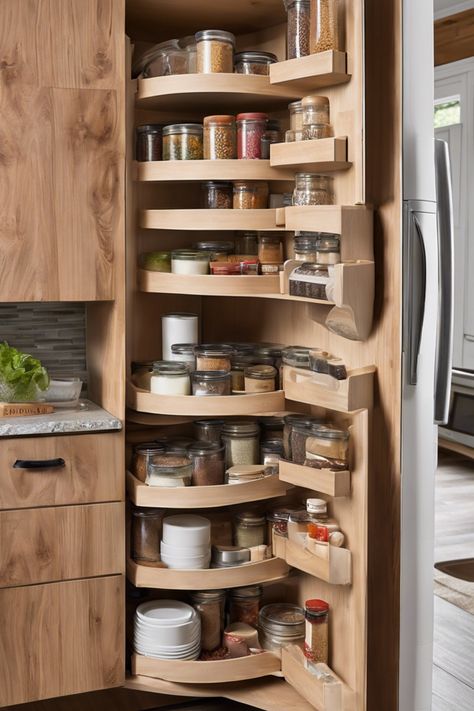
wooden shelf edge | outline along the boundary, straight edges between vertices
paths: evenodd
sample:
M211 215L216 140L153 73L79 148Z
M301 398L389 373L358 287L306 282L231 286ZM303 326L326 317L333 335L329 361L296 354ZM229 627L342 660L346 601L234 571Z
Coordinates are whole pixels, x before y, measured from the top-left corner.
M282 85L296 89L303 90L312 89L345 83L352 77L346 73L347 57L345 52L333 51L328 51L303 57L284 61L271 65L270 70L270 81L272 85Z
M234 230L284 231L286 229L280 223L277 209L269 208L265 209L214 209L147 209L139 212L139 227L146 229L193 230L207 230L211 231Z
M329 469L318 469L296 464L281 459L279 466L279 477L281 481L297 486L315 491L333 497L343 497L350 496L351 490L351 475L350 471L333 471Z
M294 171L284 166L272 166L269 160L255 160L234 159L230 160L211 160L135 161L133 165L133 177L136 182L187 182L211 180L220 180L229 181L246 179L272 181L285 181L294 179Z
M347 379L334 382L333 389L315 381L315 375L312 371L285 366L283 366L283 385L286 399L327 408L344 412L350 412L363 409L371 410L373 403L373 383L376 366L370 366L349 370Z
M275 168L292 166L296 169L303 167L313 170L328 172L348 169L353 164L347 161L347 137L331 137L331 138L308 140L286 143L278 143L270 145L270 165Z
M332 585L350 585L352 581L351 550L344 548L339 548L327 545L328 558L322 558L312 553L291 540L285 540L285 559L288 565Z
M267 275L234 275L230 276L210 275L186 275L151 271L139 268L137 276L139 290L148 293L166 293L219 296L253 297L257 296L270 298L274 295L279 295L280 283L279 276Z

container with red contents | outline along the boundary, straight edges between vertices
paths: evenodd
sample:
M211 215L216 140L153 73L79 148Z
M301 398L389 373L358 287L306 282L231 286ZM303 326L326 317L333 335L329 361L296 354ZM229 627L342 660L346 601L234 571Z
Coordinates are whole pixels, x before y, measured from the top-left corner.
M323 600L317 599L313 599L305 601L305 630L304 653L306 658L316 663L328 663L328 638L329 604Z
M320 550L319 545L323 548L329 544L339 547L343 545L344 537L337 522L329 518L327 510L327 501L320 499L307 499L306 504L307 513L312 515L312 521L308 523L307 528L309 549L316 553L327 554L327 550Z
M237 155L239 159L259 159L262 157L261 152L261 140L267 129L267 123L268 117L265 113L242 113L237 115Z
M262 598L262 589L259 585L240 588L232 589L229 594L229 619L230 623L237 622L248 624L256 628L258 627L258 619Z

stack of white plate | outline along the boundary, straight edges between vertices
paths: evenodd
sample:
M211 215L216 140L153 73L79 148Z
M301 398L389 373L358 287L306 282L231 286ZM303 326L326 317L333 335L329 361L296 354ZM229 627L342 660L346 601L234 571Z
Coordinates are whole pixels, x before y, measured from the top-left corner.
M161 559L169 568L180 569L200 569L209 568L211 557L210 521L203 517L190 514L183 514L166 517L163 521L163 536L160 547Z
M195 660L199 657L201 640L201 626L199 613L190 606L183 602L172 600L156 600L143 603L136 609L134 631L134 647L136 652L142 655L159 659L178 660Z

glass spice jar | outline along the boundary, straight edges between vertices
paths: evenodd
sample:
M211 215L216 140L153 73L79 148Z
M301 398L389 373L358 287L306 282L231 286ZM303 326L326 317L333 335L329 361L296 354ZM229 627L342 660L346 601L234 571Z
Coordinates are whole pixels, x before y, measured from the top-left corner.
M186 123L182 124L174 124L163 127L163 133L162 160L200 160L203 156L203 127L199 124Z
M330 50L336 51L340 50L338 22L338 0L311 0L310 21L310 52L313 54Z
M323 423L313 421L310 423L305 425L296 423L298 424L293 425L290 437L291 441L291 448L292 460L294 463L303 465L306 458L306 443L308 437L315 436L321 428Z
M202 371L221 371L230 372L231 368L231 359L234 353L233 347L226 344L204 344L195 346L194 351L196 358L196 369Z
M246 368L257 363L257 361L255 357L251 355L240 355L232 358L231 365L232 391L235 392L245 392L245 377L244 375Z
M211 652L220 647L222 642L222 637L224 625L225 591L219 590L207 590L192 593L191 598L191 603L194 609L198 611L201 622L201 649L206 652Z
M149 467L154 455L165 453L165 448L164 444L155 442L148 442L144 443L140 443L134 446L131 467L132 472L141 482L146 482L149 474Z
M198 420L193 423L194 434L196 439L200 441L207 441L221 444L221 434L222 428L226 421L219 419L209 419L207 420Z
M327 235L325 236L321 236L316 242L316 260L318 264L331 265L336 264L340 262L340 241L338 236L334 235Z
M329 619L329 604L323 600L317 599L312 599L305 602L305 631L304 654L306 658L316 663L328 664L328 641Z
M197 397L214 396L224 396L231 395L231 381L230 372L224 371L214 370L212 371L195 371L191 374L192 394Z
M314 419L313 417L297 414L289 414L284 417L283 440L285 460L292 461L291 437L293 429L296 425L310 426Z
M144 508L132 507L131 534L131 554L133 559L137 561L143 561L149 563L156 563L160 561L160 543L162 532L163 519L166 513L165 510L150 508Z
M294 242L294 259L298 261L312 263L316 262L316 240L314 239L303 237L295 237Z
M305 347L292 346L285 348L282 352L282 358L283 364L298 368L309 369L309 355L310 349Z
M303 128L303 109L302 100L296 100L298 101L291 102L288 106L289 111L290 115L290 130L302 132Z
M261 181L235 181L233 185L233 209L263 209L267 208L269 190L267 182Z
M234 545L247 548L266 544L266 517L257 513L251 512L240 512L235 515L234 524L234 534L233 532Z
M264 75L268 76L270 72L270 65L277 62L277 56L272 53L260 51L243 51L234 55L234 69L235 73L250 75Z
M188 456L191 458L193 466L192 471L192 484L195 486L211 486L225 484L224 447L216 442L202 441L198 441L191 444L188 449Z
M295 605L288 603L275 603L263 606L259 614L259 636L262 647L266 650L275 651L290 644L303 645L305 634L305 621L303 609Z
M270 416L266 417L259 418L259 423L261 430L262 441L265 441L278 439L282 440L283 436L284 418L276 416Z
M260 585L232 589L229 593L229 623L238 622L247 624L255 628L258 628L258 617L261 604L263 591Z
M276 381L278 373L274 366L258 364L247 367L244 372L245 388L245 392L271 392L276 390Z
M287 59L299 58L310 54L310 0L288 0L287 5Z
M162 154L162 124L147 124L136 127L136 160L141 162L148 161L157 161L161 160Z
M323 465L331 466L334 460L342 462L348 467L349 451L349 432L332 426L327 425L320 427L307 438L305 445L305 457L309 460L318 460Z
M257 241L258 237L258 232L244 232L238 234L235 241L235 248L237 254L248 255L258 255L258 245Z
M289 279L289 291L290 295L324 301L328 301L328 287L330 287L333 279L333 273L334 267L330 265L322 265L315 263L303 263L291 272Z
M171 347L171 361L178 361L187 365L189 370L195 370L194 344L173 344Z
M241 113L237 115L237 157L240 159L261 159L261 140L266 131L268 118L267 114L263 113L256 112L252 113Z
M303 129L305 125L316 125L329 124L330 118L329 109L329 100L326 96L312 95L307 95L301 100L303 112L302 125L303 123Z
M210 261L227 261L227 256L234 253L234 243L230 241L202 241L194 244L194 248L199 251L208 253Z
M139 266L143 269L159 272L167 273L171 272L171 252L163 251L142 253L139 258Z
M280 264L284 262L283 243L279 235L265 234L258 234L258 255L259 261L263 264Z
M206 160L215 160L232 159L236 158L236 128L235 117L231 115L214 115L203 118L203 158Z
M197 73L233 73L233 58L235 43L235 37L232 33L220 30L206 30L195 33L197 55Z
M171 254L171 272L175 274L194 275L205 275L209 273L209 254L206 252L187 249L180 249L178 250L174 250Z
M282 439L270 440L262 441L260 447L260 459L264 466L264 471L266 476L274 475L278 475L279 471L279 462L283 457L284 454L283 449L283 443Z
M153 365L153 371L150 382L150 392L154 394L163 395L183 395L185 396L190 394L190 388L189 371L186 363L177 361L156 361Z
M188 456L180 452L185 450L180 449L177 451L155 456L151 462L149 468L149 477L147 482L150 486L167 487L175 487L190 486L192 479L192 463Z
M228 182L212 181L207 181L201 185L201 204L203 209L232 209L233 201L233 188L232 183Z
M187 68L186 73L196 73L197 57L197 53L195 36L193 35L179 39L179 47L186 51L187 61Z
M334 203L333 178L329 176L324 176L311 173L297 173L295 176L295 188L293 194L293 205L299 206L308 205L331 205Z
M223 427L221 436L225 446L225 459L226 469L236 465L248 465L259 464L259 427L257 423L245 421L226 421Z

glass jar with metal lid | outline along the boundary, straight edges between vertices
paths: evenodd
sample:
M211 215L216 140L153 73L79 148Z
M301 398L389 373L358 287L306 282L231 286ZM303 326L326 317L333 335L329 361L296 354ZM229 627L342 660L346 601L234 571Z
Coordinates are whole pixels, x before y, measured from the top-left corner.
M131 523L131 553L134 560L150 563L156 563L160 561L160 544L163 520L167 510L151 508L143 508L133 507L131 514L132 518Z
M150 464L149 469L149 477L147 482L150 486L167 487L175 487L190 486L192 478L192 463L188 456L179 452L168 452L164 454L156 455Z
M233 58L235 43L235 37L232 33L221 30L206 30L195 33L197 52L197 73L233 73Z
M175 75L178 74L186 74L188 71L188 57L186 51L178 46L171 46L170 42L167 46L163 46L157 45L157 48L150 54L144 67L143 66L142 74L144 78Z
M297 464L304 464L306 457L306 442L309 437L317 435L324 423L323 421L314 421L309 424L298 424L293 425L290 438L291 444L292 461Z
M226 469L236 465L248 465L259 464L259 436L260 430L258 424L254 422L235 420L226 421L222 429L222 438L226 449L225 457Z
M272 362L277 369L280 368L282 351L286 346L283 344L263 343L255 344L254 355L259 359L258 362L268 364ZM265 359L272 359L268 361Z
M141 482L146 482L149 471L149 465L155 455L165 453L165 444L156 442L146 442L144 443L140 443L134 446L131 467L132 472Z
M216 545L212 547L212 559L211 568L227 568L242 565L250 561L250 552L247 547L235 546L226 546Z
M171 255L171 270L173 274L198 275L204 275L209 273L209 253L201 251L186 249L180 249L178 250L174 250Z
M228 241L201 241L194 244L194 248L199 251L208 253L210 261L226 261L228 256L229 255L234 253L234 242Z
M138 58L133 61L132 70L132 78L137 78L143 71L146 66L154 56L165 50L176 49L180 49L180 44L178 39L171 39L154 45L140 55L138 52Z
M201 124L183 123L164 126L162 134L163 138L162 155L163 160L200 160L203 156L203 128Z
M245 390L247 392L268 392L275 391L278 372L274 366L258 364L249 366L244 370Z
M224 447L218 443L206 441L198 441L191 444L188 449L188 454L191 459L193 464L192 475L192 484L196 486L211 486L225 484Z
M157 161L161 160L162 152L162 130L163 126L160 124L147 124L136 127L136 161Z
M293 429L296 425L308 426L315 422L319 422L317 419L307 415L293 414L289 414L284 417L284 422L283 437L285 460L292 461L291 437Z
M303 109L302 100L296 100L298 101L291 102L288 106L290 117L290 130L297 131L303 131Z
M237 157L236 150L236 128L235 117L232 115L214 115L203 118L203 158L206 160L215 160L234 159Z
M206 419L204 420L199 420L194 422L194 433L197 440L204 441L215 442L221 445L221 431L225 421L221 419Z
M312 95L302 98L303 114L303 140L316 139L330 137L332 134L332 128L329 121L329 99L323 96Z
M310 27L310 52L313 54L330 50L337 51L341 49L341 45L339 35L339 4L338 0L311 0Z
M171 361L177 361L188 364L187 365L190 371L195 369L194 344L173 344L171 347Z
M249 181L235 181L233 184L233 209L263 209L267 208L269 191L268 183L264 181Z
M258 237L258 232L244 232L237 235L235 243L236 253L246 255L258 255L258 245L257 241Z
M236 393L241 393L245 391L245 376L244 374L247 367L254 365L259 361L252 355L237 355L232 358L231 363L232 392Z
M250 511L246 512L241 512L236 514L234 520L234 545L247 548L266 544L266 516Z
M231 182L219 181L206 181L201 186L201 194L202 198L201 203L203 209L232 209L233 203L233 186Z
M325 601L318 599L306 600L305 607L305 634L304 653L305 657L315 663L328 663L328 652L329 604Z
M298 606L288 603L276 603L267 605L260 610L259 617L259 624L260 640L263 648L267 650L277 650L290 644L303 645L305 633L305 624L304 611Z
M317 261L316 254L316 238L295 236L294 243L294 259L303 262L315 263Z
M201 621L201 647L203 651L211 652L220 647L224 628L225 595L225 591L219 590L207 590L192 593L191 600L192 605L199 613Z
M194 351L196 358L196 366L197 370L214 371L223 371L230 372L231 368L231 359L234 354L234 350L232 346L227 344L204 344L195 346Z
M242 113L237 115L237 157L240 159L261 159L261 140L266 131L268 118L267 114L258 112Z
M293 193L293 205L299 206L308 205L330 205L334 203L333 181L333 177L310 173L297 173L295 176L295 189Z
M329 301L334 291L334 266L315 263L303 262L291 272L289 279L289 291L290 295L324 301Z
M267 476L274 475L278 475L279 471L279 461L284 457L283 444L282 439L274 439L272 440L266 440L261 442L260 449L260 459L264 466L264 471Z
M179 39L179 47L186 51L187 59L187 73L196 73L197 61L197 53L195 36L193 35Z
M171 272L171 252L167 251L155 251L143 253L139 256L139 266L143 269L159 272L167 273Z
M316 242L316 262L319 264L330 265L340 263L340 241L338 235L321 235Z
M186 363L178 361L155 361L153 367L153 372L150 381L150 389L151 393L162 395L190 395L190 389L189 370Z
M326 464L329 468L334 461L348 465L349 455L349 431L328 425L320 427L307 438L305 442L305 457L309 460L316 460L320 462L323 467Z
M278 61L276 54L260 51L242 51L234 55L234 69L235 73L250 75L250 74L265 75L269 75L270 71L270 65Z
M280 235L259 233L258 238L258 257L262 265L263 264L275 264L279 265L283 263L284 259L283 248L283 243Z
M259 423L261 430L261 435L262 441L279 439L283 439L284 418L280 416L267 416L259 418Z
M256 585L239 588L234 588L229 593L229 623L240 622L258 628L258 617L261 604L263 591L261 586Z
M216 396L224 396L231 395L231 379L230 372L221 370L203 371L196 370L191 374L192 390L192 394L197 397Z
M310 0L290 0L286 3L287 13L287 59L299 58L310 54Z
M309 369L309 355L310 349L305 347L295 346L285 348L282 352L282 358L283 364L298 368Z

